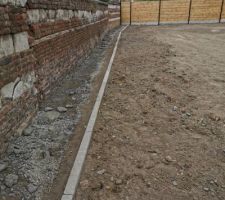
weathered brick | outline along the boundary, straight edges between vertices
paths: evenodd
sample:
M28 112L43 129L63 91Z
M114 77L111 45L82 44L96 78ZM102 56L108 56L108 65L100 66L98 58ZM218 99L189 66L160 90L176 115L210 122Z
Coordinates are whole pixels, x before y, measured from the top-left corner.
M12 36L10 35L3 35L1 36L0 34L0 58L4 57L5 56L9 56L7 55L13 54L14 50Z
M29 48L28 38L28 34L25 32L20 33L14 34L13 38L14 44L15 52L20 52L26 50L30 49Z
M28 17L28 21L30 24L34 23L38 23L39 21L40 16L39 11L38 9L30 9L32 10L28 10L27 13Z

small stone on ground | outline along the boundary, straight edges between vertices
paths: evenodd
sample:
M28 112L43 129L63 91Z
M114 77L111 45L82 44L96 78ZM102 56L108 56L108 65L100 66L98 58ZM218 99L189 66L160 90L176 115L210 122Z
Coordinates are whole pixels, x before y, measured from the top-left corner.
M68 111L67 110L67 108L63 107L57 107L57 111L61 113Z

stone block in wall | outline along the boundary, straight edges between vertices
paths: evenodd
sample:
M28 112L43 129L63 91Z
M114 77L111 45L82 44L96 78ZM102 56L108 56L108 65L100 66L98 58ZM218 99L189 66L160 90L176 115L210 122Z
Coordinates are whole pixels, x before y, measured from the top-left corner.
M11 82L7 84L3 87L1 88L0 93L0 99L11 99L15 100L15 99L20 97L21 96L26 92L32 89L33 89L34 84L36 80L36 77L34 71L32 71L27 74L22 76L21 78L17 78L14 82Z
M69 10L69 17L70 19L74 17L74 13L73 10Z
M62 9L58 9L60 10L57 10L56 14L56 18L59 19L63 19L64 15L64 11Z
M80 11L80 9L78 12L74 11L76 12L76 16L80 19L82 19L84 16L84 11Z
M48 14L49 19L53 20L54 18L55 20L56 15L56 11L54 10L50 10L49 9Z
M16 82L12 82L4 86L1 90L1 97L5 99L12 99L13 95L14 88L16 84Z
M107 9L105 12L104 10L104 15L106 15L106 17L109 13L109 11Z
M18 76L14 82L11 82L7 84L3 87L1 88L0 93L0 98L3 99L12 99L13 97L13 95L15 87L20 80L20 79Z
M26 85L23 81L19 81L19 82L15 87L13 94L13 99L14 101L17 97L18 98L24 94L28 89Z
M15 52L20 52L26 50L28 50L29 49L28 36L27 32L21 32L23 33L18 33L13 35L13 39L14 43Z
M14 0L0 0L0 5L7 5L7 4L11 5L15 5L16 1Z
M27 2L27 0L0 0L0 5L12 5L16 6L25 7L25 6Z
M28 20L28 22L31 24L40 22L39 21L40 17L39 10L37 9L30 9L32 10L27 10Z
M64 10L63 19L64 20L69 20L69 10Z
M96 13L97 18L99 18L104 14L103 11L97 10Z
M84 17L90 22L92 22L93 18L94 19L91 13L92 12L84 11Z
M27 1L28 0L16 0L16 4L17 6L21 6L24 7L26 5Z
M83 12L81 11L74 11L74 16L78 18L78 19L82 19L83 17Z
M47 19L47 11L43 9L40 9L39 12L39 18L40 22L45 22Z
M3 56L7 56L13 53L14 51L14 49L12 37L9 33L9 35L4 35L0 36L0 58L5 57Z

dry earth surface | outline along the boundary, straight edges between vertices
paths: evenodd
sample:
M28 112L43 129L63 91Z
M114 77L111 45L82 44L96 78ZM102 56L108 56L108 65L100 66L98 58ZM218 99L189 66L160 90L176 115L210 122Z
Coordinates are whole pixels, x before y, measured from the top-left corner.
M137 26L129 27L122 36L118 51L113 66L111 76L98 117L91 146L87 157L85 166L77 193L76 200L190 200L225 200L225 194L225 71L225 25L180 25L178 26L163 26L157 27Z

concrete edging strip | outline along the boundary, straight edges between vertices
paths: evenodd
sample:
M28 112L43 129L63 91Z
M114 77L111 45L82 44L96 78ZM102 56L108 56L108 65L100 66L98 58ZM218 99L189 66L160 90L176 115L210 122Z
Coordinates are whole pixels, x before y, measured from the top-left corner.
M75 194L79 181L83 166L85 161L89 146L92 136L93 130L98 113L99 108L103 97L106 86L112 66L116 53L118 46L119 41L121 37L122 32L128 27L126 25L120 32L117 39L111 58L100 89L94 106L86 129L79 149L72 169L65 188L63 196L62 196L61 200L73 200L75 195Z

